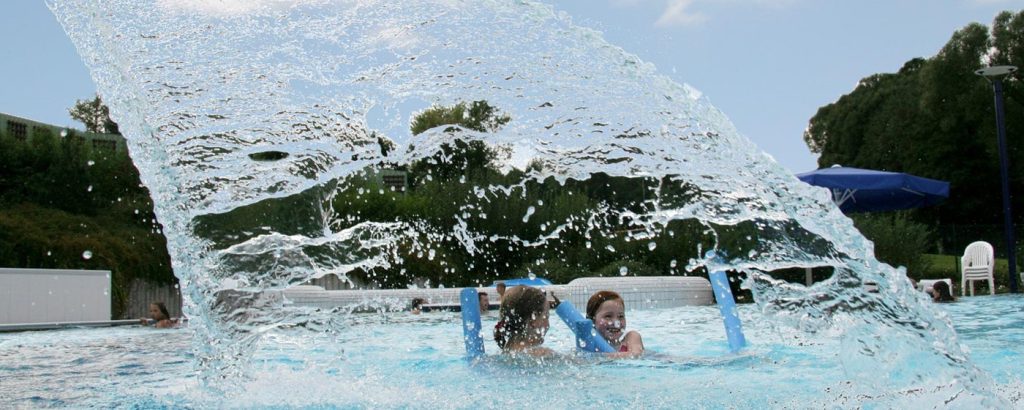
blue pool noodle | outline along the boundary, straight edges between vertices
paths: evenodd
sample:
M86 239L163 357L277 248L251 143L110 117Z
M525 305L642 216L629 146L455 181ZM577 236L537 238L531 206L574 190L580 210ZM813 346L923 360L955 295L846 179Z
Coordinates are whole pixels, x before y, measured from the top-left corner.
M472 288L465 288L460 293L460 301L464 335L464 343L468 358L472 359L485 355L484 342L480 333L482 328L478 292Z
M738 316L734 298L728 283L728 278L725 271L716 271L709 274L710 281L715 295L716 300L723 318L730 351L735 353L744 347L746 343L742 330L741 322ZM710 258L719 258L713 251L709 251L706 256Z
M615 351L606 340L595 333L593 322L579 313L571 302L567 301L561 301L556 309L557 314L575 334L578 349L583 351L592 352L602 352L609 353Z

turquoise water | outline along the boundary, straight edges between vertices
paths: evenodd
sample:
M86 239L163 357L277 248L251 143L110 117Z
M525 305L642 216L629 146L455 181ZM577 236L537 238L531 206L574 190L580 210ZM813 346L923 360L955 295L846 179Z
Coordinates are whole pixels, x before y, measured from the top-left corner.
M307 331L282 332L261 342L248 374L223 395L203 390L193 371L189 329L161 330L137 327L0 334L0 402L17 407L208 407L475 408L507 408L515 405L548 408L592 407L667 408L830 408L903 406L929 408L940 398L930 384L903 391L878 390L875 385L881 375L874 369L844 364L841 339L823 333L811 339L794 330L773 326L750 304L740 308L750 347L738 355L728 354L720 316L714 306L629 312L630 326L641 331L651 353L638 360L601 361L572 357L540 363L502 360L492 341L487 341L488 358L472 365L464 360L458 315L450 313L411 315L407 313L359 314L344 318L344 333L311 337ZM1024 408L1021 362L1024 358L1024 296L984 296L938 306L939 314L949 316L972 360L991 377L990 393L1014 408ZM573 341L566 327L554 322L546 344L561 352L571 353ZM493 325L494 317L484 317L485 328Z

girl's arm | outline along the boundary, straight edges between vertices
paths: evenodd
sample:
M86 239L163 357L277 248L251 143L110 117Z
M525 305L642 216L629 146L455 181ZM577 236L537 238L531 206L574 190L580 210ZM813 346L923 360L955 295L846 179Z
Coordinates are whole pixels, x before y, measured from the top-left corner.
M636 358L642 356L644 352L644 347L641 335L636 331L629 331L623 338L621 346L625 346L627 350L607 354L607 357L612 358Z
M623 345L627 346L628 352L634 354L638 356L644 354L644 346L643 341L641 336L638 332L634 330L627 333L623 340Z

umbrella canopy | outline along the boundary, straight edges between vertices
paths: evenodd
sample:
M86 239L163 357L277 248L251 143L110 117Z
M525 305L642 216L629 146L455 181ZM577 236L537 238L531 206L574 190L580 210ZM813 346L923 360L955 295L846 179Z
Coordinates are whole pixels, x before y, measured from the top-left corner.
M919 177L904 173L890 172L835 166L795 175L802 181L812 185L828 188L832 191L833 199L843 212L873 212L906 209L935 205L946 199L949 194L949 182Z

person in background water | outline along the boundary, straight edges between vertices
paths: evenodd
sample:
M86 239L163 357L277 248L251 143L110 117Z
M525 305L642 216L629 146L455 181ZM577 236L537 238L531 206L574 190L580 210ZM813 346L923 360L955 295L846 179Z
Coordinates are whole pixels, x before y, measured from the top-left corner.
M506 290L506 286L504 282L497 282L495 285L497 296L498 294L498 299L499 303L501 302L504 296Z
M481 313L485 313L489 310L490 304L489 297L486 292L478 292L479 304L479 309Z
M944 281L935 282L932 286L933 294L933 301L941 303L953 302L956 300L952 295L948 284Z
M535 357L547 357L557 355L554 351L543 346L544 338L549 328L549 305L546 293L536 288L525 286L515 286L505 292L499 310L499 320L494 329L494 338L503 353L514 355L525 355Z
M586 312L588 318L594 322L594 327L603 338L620 353L612 354L617 357L636 357L642 355L644 351L644 347L641 335L636 331L631 331L624 333L626 326L625 308L623 299L618 293L611 291L598 291L588 300Z
M157 328L171 328L177 325L176 321L171 318L165 305L163 302L155 302L150 304L149 309L149 317L147 318L140 319L141 324L146 325L152 325Z
M421 307L425 302L426 301L422 298L413 298L410 305L410 310L412 314L420 314L421 312Z

